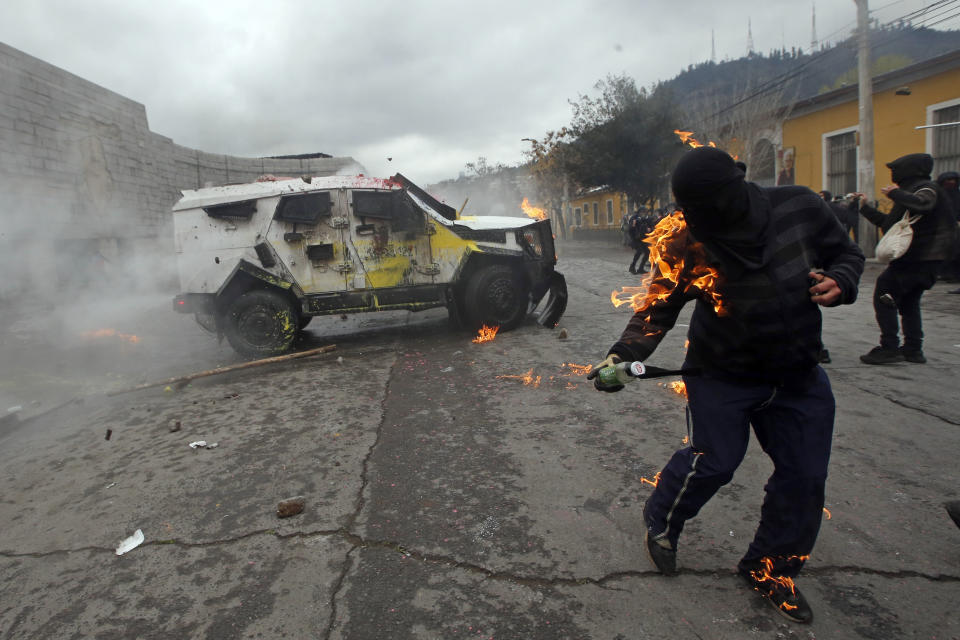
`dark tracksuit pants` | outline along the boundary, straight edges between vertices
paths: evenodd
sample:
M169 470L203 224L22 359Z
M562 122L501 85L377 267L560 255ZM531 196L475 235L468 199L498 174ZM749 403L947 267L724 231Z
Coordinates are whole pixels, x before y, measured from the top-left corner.
M676 452L661 473L659 481L645 508L646 525L654 538L667 538L675 549L685 521L693 517L721 486L729 482L746 453L751 425L761 446L774 463L774 472L767 482L759 527L740 565L744 569L755 568L762 557L773 559L773 574L795 577L813 548L821 522L834 419L835 402L827 376L819 366L811 374L811 384L801 389L779 387L772 384L742 385L707 377L685 377L688 399L687 416L690 446Z
M941 263L936 261L904 263L892 262L879 276L875 287L873 301L876 318L881 331L880 346L893 350L900 346L900 330L902 324L903 345L906 350L922 350L923 337L920 301L923 293L935 284ZM883 294L891 294L897 306L886 305L879 299ZM898 323L898 312L901 319Z

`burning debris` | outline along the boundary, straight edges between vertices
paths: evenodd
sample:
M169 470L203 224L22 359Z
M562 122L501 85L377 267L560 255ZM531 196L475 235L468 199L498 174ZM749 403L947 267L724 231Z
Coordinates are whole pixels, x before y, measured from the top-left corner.
M547 220L547 215L545 209L531 206L529 202L528 198L524 198L520 206L526 215L531 218L537 220Z
M832 515L830 511L825 507L824 506L823 511L827 519L828 520L832 519Z
M471 341L474 343L483 343L493 341L499 329L499 326L491 327L484 325L479 330L477 336Z

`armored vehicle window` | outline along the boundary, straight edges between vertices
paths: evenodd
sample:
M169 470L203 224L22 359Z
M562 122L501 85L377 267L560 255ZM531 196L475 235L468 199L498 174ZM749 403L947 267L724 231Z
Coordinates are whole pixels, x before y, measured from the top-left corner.
M403 191L379 192L354 191L352 195L354 212L356 216L367 218L374 218L391 220L391 229L395 231L415 229L422 225L423 213Z
M314 193L300 194L282 197L274 215L274 219L291 223L313 225L317 224L322 216L331 214L332 202L329 192L318 192Z
M245 201L228 203L208 206L202 208L210 217L228 219L242 219L246 220L250 219L256 210L256 200L247 200Z
M390 219L394 217L394 208L395 198L394 193L388 192L368 192L354 191L352 195L354 211L357 216Z

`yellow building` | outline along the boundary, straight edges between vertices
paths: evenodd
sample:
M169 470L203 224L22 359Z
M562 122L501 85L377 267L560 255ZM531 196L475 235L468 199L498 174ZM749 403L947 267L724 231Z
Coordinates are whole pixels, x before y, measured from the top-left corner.
M587 234L596 233L597 237L609 235L601 232L620 232L621 221L628 212L627 205L627 196L621 192L615 191L608 187L597 187L582 192L564 204L565 221L568 232L568 237L592 237Z
M934 176L948 170L960 171L960 77L960 50L879 76L873 79L875 193L873 198L883 203L879 189L890 183L890 173L884 164L904 154L923 152L931 154L935 159ZM855 84L799 102L782 125L782 145L777 154L778 183L789 183L791 174L795 184L802 184L816 191L826 190L838 196L858 190L859 136L858 89Z

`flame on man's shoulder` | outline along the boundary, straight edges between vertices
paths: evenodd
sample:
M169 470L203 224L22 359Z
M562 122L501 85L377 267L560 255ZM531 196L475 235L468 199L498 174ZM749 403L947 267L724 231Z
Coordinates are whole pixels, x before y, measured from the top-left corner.
M690 237L682 212L676 211L670 215L664 217L646 237L643 242L650 247L651 270L644 278L639 287L624 287L619 291L612 292L611 300L616 308L629 303L635 312L647 311L658 302L666 299L682 285L684 293L692 288L700 291L710 301L718 315L723 315L725 311L716 288L720 281L720 273L708 264L704 246Z

